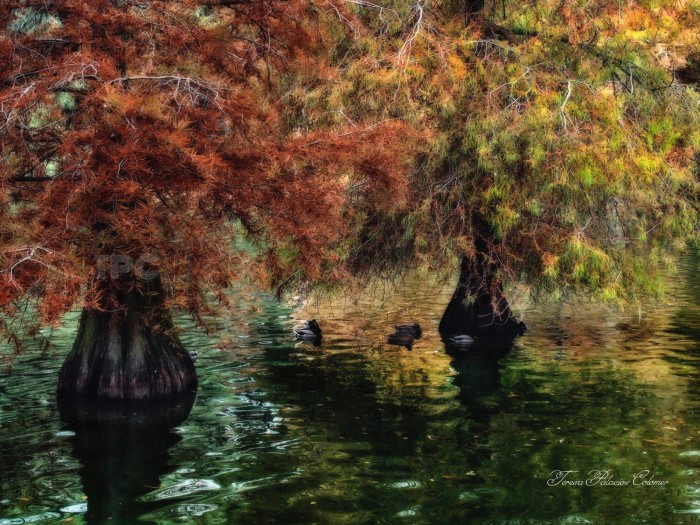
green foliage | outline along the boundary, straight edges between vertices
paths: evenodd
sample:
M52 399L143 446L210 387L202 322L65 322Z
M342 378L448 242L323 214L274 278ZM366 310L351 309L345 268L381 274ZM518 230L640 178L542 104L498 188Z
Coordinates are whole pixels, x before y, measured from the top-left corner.
M70 111L75 110L77 106L75 97L73 94L66 92L58 92L55 96L56 103L62 110L66 111Z
M393 246L406 252L398 260L426 261L437 266L452 258L481 256L497 264L502 278L523 282L535 290L592 294L615 303L662 291L662 276L672 270L672 255L698 238L699 214L696 158L700 143L700 99L696 90L674 83L673 70L694 52L700 16L697 3L681 4L660 0L624 3L604 2L571 3L506 1L486 4L484 18L465 26L458 5L447 1L423 4L423 21L417 26L414 7L403 1L381 3L383 7L355 4L355 11L370 31L351 45L344 39L334 53L347 68L325 103L337 103L352 120L371 113L400 117L431 132L427 153L422 153L412 180L413 193ZM318 111L314 93L301 104ZM367 236L377 223L367 222L358 230ZM389 255L375 252L378 261L387 262Z
M13 12L14 18L13 22L9 25L9 30L16 33L23 34L28 34L45 29L48 27L60 27L61 23L57 17L51 14L29 7L30 8L18 9Z

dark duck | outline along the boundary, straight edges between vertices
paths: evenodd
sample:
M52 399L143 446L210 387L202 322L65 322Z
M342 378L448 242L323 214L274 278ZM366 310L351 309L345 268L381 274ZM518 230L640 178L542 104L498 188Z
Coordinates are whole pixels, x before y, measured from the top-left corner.
M318 342L322 337L322 332L320 327L316 320L313 319L308 321L304 321L303 327L298 328L294 328L295 336L297 340L305 341Z
M405 324L395 325L396 334L402 333L411 335L415 339L421 338L422 334L422 329L418 323L414 323L412 324Z
M407 333L397 332L388 336L387 341L389 344L406 347L407 349L411 349L415 339L413 336Z
M398 346L402 346L410 350L415 340L421 337L422 331L418 323L412 323L414 324L396 325L395 328L395 333L388 336L387 343Z
M450 337L445 341L448 346L458 350L464 350L472 346L476 343L476 337L466 334L461 334L459 335L455 335Z

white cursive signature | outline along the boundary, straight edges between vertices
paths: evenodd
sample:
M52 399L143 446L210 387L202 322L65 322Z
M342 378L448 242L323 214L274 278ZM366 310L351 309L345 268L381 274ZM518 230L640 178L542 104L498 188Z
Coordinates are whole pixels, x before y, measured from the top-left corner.
M631 485L636 486L664 486L668 484L668 480L654 480L655 475L650 473L648 469L642 470L633 474L631 479L618 479L614 478L612 469L602 470L595 469L588 472L586 479L579 479L576 475L580 471L574 470L555 470L551 472L547 481L547 486L627 486Z

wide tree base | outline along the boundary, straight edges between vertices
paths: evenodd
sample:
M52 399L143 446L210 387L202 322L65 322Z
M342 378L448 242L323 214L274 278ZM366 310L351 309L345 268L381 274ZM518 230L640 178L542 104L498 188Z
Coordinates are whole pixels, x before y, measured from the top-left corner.
M197 389L196 371L192 360L175 335L171 333L172 324L165 313L158 313L159 318L153 317L157 311L139 308L126 308L116 312L106 312L95 310L83 310L76 340L60 371L57 394L60 400L74 398L112 402L175 399L190 395Z
M482 267L469 261L462 261L459 281L451 299L447 306L439 325L439 331L448 349L476 351L492 348L501 348L510 344L514 339L525 331L525 325L515 318L505 297L500 283L496 278L484 272ZM474 340L473 344L455 344L464 340L464 336L471 336Z

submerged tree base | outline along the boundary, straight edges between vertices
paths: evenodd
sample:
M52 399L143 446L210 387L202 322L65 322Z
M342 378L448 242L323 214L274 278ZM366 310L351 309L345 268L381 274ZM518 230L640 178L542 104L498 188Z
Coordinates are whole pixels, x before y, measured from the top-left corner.
M510 342L525 331L525 324L516 320L504 295L500 281L478 264L465 258L461 261L459 282L439 324L439 330L443 340L447 346L458 346L453 341L460 336L469 335L475 339L475 346L501 346Z
M159 400L187 396L196 390L197 384L196 372L192 360L175 335L171 333L172 325L167 315L161 311L154 323L154 316L158 309L148 308L128 307L115 312L84 310L81 317L79 332L73 347L66 359L59 374L58 399L77 398L92 400L120 401Z

